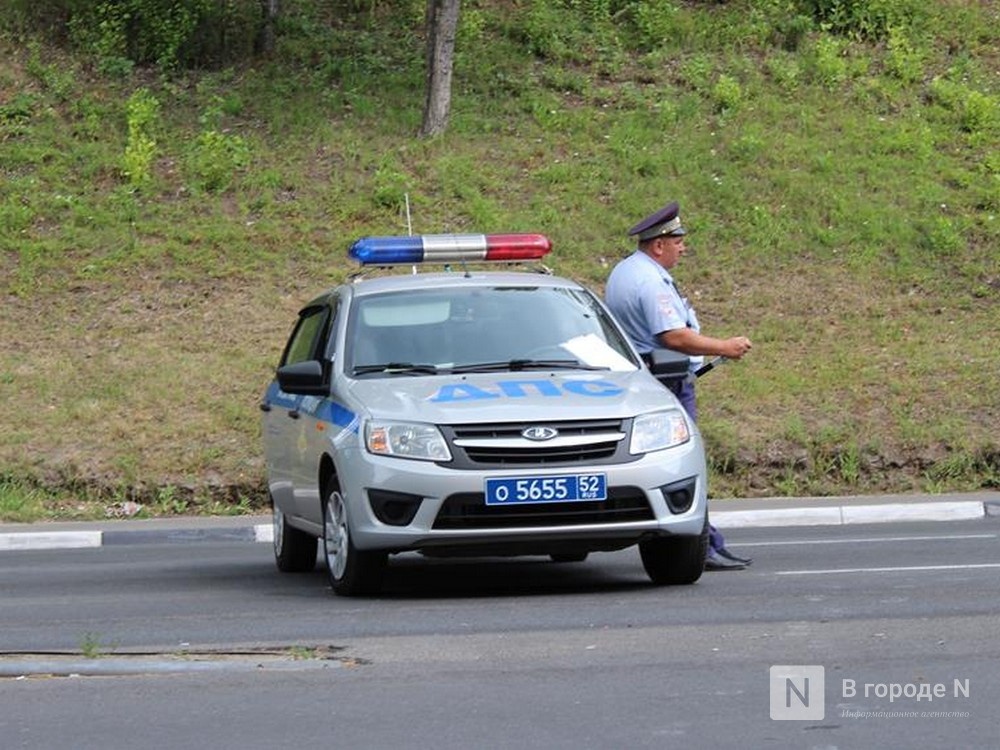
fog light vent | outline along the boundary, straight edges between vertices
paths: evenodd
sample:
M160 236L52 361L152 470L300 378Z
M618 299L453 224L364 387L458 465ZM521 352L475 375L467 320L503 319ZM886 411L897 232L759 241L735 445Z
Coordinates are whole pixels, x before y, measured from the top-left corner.
M684 513L690 509L694 501L697 482L696 477L683 480L659 487L671 513L676 514Z
M370 505L374 514L379 521L385 524L395 526L405 526L411 523L417 512L423 500L423 496L388 491L377 489L368 489L367 492Z

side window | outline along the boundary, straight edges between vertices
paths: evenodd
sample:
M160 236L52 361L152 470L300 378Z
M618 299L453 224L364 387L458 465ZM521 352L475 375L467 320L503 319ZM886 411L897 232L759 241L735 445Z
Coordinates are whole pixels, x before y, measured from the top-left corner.
M281 364L282 366L294 364L319 358L318 348L320 344L321 335L326 329L326 321L328 317L328 310L324 307L307 309L303 311L287 345Z

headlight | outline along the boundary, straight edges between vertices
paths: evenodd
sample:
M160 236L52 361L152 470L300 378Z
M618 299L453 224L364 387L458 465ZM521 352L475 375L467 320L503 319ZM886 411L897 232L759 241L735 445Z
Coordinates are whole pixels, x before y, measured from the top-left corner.
M379 421L371 421L366 424L365 433L366 447L372 454L431 461L450 461L451 457L447 444L438 429L432 425L414 423Z
M680 445L690 440L691 435L687 420L681 411L676 409L663 411L637 416L634 421L629 449L631 454L636 455L662 450Z

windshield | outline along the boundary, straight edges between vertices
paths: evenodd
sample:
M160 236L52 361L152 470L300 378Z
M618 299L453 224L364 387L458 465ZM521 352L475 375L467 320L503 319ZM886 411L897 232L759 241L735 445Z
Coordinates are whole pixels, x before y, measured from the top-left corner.
M594 296L585 290L551 287L474 287L466 288L394 292L357 299L348 324L346 372L357 377L417 375L456 371L463 372L538 369L595 369L630 370L636 367L627 345Z

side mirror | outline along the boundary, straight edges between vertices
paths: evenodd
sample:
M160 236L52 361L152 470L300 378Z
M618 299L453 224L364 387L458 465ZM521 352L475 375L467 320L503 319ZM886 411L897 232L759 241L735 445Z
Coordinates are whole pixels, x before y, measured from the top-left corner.
M674 384L678 381L687 377L689 372L690 359L687 355L668 349L655 349L650 352L647 360L650 372L665 385Z
M309 360L278 368L276 375L281 390L287 393L299 395L324 395L329 391L325 381L321 362L314 360Z

